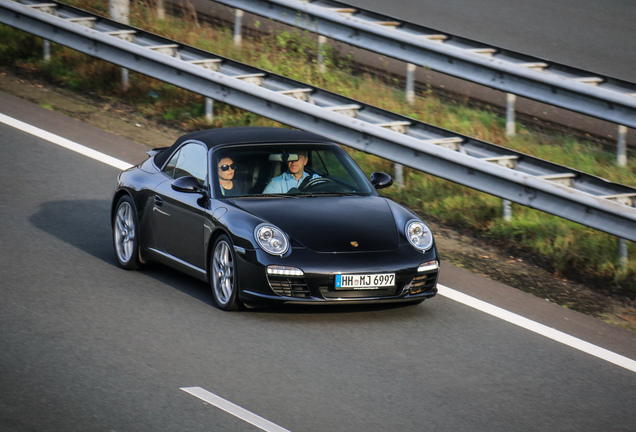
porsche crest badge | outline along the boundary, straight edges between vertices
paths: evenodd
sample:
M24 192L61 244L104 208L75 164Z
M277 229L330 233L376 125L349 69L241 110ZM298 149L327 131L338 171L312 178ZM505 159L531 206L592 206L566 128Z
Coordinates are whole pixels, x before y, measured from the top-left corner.
M358 245L359 245L357 241L351 241L350 244L354 247L358 247Z

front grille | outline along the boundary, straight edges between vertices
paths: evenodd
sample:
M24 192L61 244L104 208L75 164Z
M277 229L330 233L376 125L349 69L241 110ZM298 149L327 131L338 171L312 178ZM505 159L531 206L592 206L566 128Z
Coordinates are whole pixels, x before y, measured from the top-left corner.
M268 279L270 286L275 293L279 295L289 297L306 298L310 297L310 291L304 279L298 278L292 278L268 275Z
M409 288L409 294L417 294L425 292L430 290L434 288L437 277L437 272L431 272L433 273L422 274L415 277L412 281Z

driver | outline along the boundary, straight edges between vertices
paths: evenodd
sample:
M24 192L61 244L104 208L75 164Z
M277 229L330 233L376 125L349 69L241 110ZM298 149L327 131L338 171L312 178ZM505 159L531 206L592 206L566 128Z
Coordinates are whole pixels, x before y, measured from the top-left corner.
M295 151L298 156L298 160L289 161L287 162L288 170L276 177L272 178L263 191L264 194L286 193L293 188L299 188L305 180L305 184L310 180L321 177L317 174L315 174L310 177L309 173L304 172L304 168L308 161L307 150L300 149Z

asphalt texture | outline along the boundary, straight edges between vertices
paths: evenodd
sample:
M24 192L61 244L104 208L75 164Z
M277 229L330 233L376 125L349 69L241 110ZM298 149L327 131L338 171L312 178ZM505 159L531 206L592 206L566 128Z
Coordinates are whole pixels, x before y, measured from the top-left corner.
M0 221L0 430L13 431L253 431L257 428L179 389L198 385L290 431L507 431L632 431L636 418L632 403L636 380L635 373L440 296L418 306L313 308L291 307L228 313L214 309L208 285L157 265L134 273L118 268L112 250L108 208L118 170L0 123ZM443 263L442 283L510 309L636 359L636 338L634 334L558 307ZM0 93L0 111L132 163L142 159L145 148Z

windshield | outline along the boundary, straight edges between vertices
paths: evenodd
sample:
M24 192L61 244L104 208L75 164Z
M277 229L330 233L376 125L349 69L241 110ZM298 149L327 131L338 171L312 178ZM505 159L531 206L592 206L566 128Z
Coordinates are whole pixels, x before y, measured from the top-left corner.
M340 146L333 144L268 144L266 145L245 145L224 147L215 151L212 161L216 196L236 197L255 196L306 196L343 194L370 195L376 192L352 158Z

